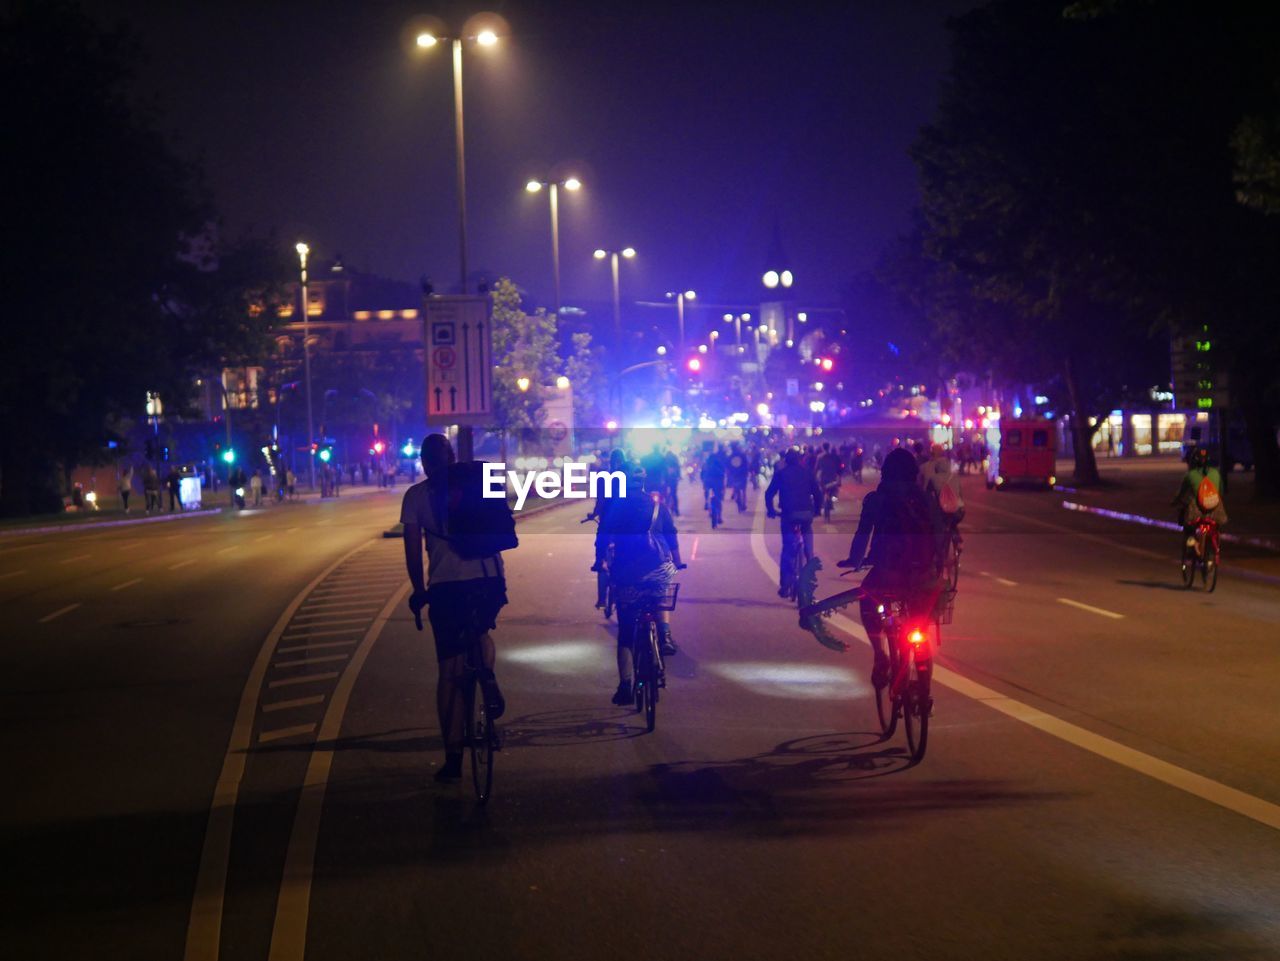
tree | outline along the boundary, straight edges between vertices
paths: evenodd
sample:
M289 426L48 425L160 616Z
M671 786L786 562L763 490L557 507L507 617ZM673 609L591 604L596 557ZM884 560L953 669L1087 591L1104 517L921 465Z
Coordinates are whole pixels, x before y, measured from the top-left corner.
M599 426L602 422L599 400L601 365L597 352L592 348L592 336L584 331L572 334L571 343L574 351L565 363L566 373L572 386L575 423L579 428Z
M491 327L494 366L492 393L493 423L502 432L536 429L542 423L543 387L558 375L562 364L557 347L557 317L540 308L533 315L524 313L518 287L508 278L501 278L491 289L492 304Z
M7 6L0 27L0 76L8 147L5 153L6 206L2 224L6 271L0 290L6 319L0 341L6 362L0 381L0 513L17 514L60 508L57 475L102 448L113 425L141 412L148 391L160 393L169 412L182 410L197 374L213 365L224 352L250 348L255 331L271 319L251 316L245 297L229 324L226 269L237 258L211 235L212 211L197 171L173 153L148 113L131 97L128 64L137 60L137 50L123 34L103 31L77 10L58 2Z

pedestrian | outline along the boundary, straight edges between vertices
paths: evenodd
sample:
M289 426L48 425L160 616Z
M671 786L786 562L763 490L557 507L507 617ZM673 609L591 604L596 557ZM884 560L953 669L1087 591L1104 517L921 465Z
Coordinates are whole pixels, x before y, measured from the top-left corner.
M262 498L263 482L260 470L255 469L250 479L250 489L255 507L260 507L262 503Z
M130 513L128 500L131 492L133 477L133 467L129 464L125 464L121 470L118 481L118 490L124 512L126 514Z
M288 498L291 501L296 498L296 475L291 468L286 470L286 483Z
M158 512L161 507L159 477L153 466L149 462L143 471L143 481L145 504L145 513L150 514L154 508Z
M171 467L166 479L166 485L169 495L169 512L179 511L182 509L180 491L181 477L176 467Z

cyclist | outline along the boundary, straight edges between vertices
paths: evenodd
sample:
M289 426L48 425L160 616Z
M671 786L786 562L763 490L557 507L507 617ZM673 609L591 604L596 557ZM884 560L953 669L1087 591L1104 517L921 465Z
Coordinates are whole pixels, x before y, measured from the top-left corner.
M930 459L921 467L920 478L921 486L936 502L946 523L941 547L945 548L947 537L958 537L957 529L965 514L965 510L958 477L953 471L951 461L943 444L933 443L930 449Z
M799 526L805 552L809 557L813 557L813 519L821 509L823 494L812 473L803 466L800 452L793 448L786 451L783 468L775 471L766 490L765 499L768 518L781 517L780 529L782 537L779 596L786 598L795 593L794 574L795 560L792 555L795 542L790 535L793 524ZM778 502L778 510L773 506L776 497Z
M1221 494L1222 486L1221 476L1217 469L1209 465L1209 455L1206 448L1197 447L1188 458L1188 469L1182 479L1179 491L1172 504L1180 509L1180 521L1183 527L1184 544L1189 547L1195 547L1195 529L1200 518L1207 515L1221 527L1227 523L1227 516Z
M888 684L888 660L878 608L878 596L888 593L907 596L907 609L916 616L928 610L937 596L941 559L938 549L945 529L938 508L923 492L918 482L918 469L914 455L906 448L894 448L885 458L878 487L864 498L858 529L852 541L848 558L837 563L837 567L857 569L867 562L873 568L862 583L868 594L860 601L862 621L874 653L873 684L878 687Z
M617 663L620 683L612 702L620 707L632 701L633 667L632 643L638 616L646 605L661 599L671 586L677 569L683 568L675 525L668 510L661 501L644 490L644 469L634 466L628 471L626 497L613 503L601 525L601 535L607 547L613 547L613 556L609 563L610 574L617 596L618 608ZM668 612L660 612L658 628L662 656L673 656L679 652L672 638Z
M607 575L605 571L605 561L607 550L607 545L602 535L604 520L610 507L619 499L602 496L597 498L593 509L587 516L587 520L596 519L598 523L594 546L595 561L589 570L597 575L597 594L596 609L603 609L606 605ZM626 472L628 464L624 450L616 447L609 455L607 470L611 472ZM612 491L607 486L605 491Z
M740 514L746 510L746 490L749 468L749 460L747 454L742 451L739 443L735 441L731 445L730 451L727 459L727 482L732 492L733 500L737 505Z
M497 615L507 601L503 563L499 554L480 559L464 559L442 533L448 469L454 462L454 453L446 436L433 433L424 439L421 450L425 479L405 490L401 514L407 571L413 588L409 604L415 615L427 607L438 659L437 709L446 751L445 765L434 775L437 781L456 781L462 777L465 699L458 687L464 673L468 642L478 634L481 654L480 683L489 716L496 719L505 711L505 703L494 674L495 649L489 631L495 628ZM425 584L423 574L422 548L424 535L429 564Z
M822 446L822 454L818 457L815 467L817 481L824 494L824 501L821 507L826 508L825 498L829 497L834 502L839 491L844 465L838 453L832 449L830 443L824 442Z
M707 456L702 465L701 478L704 490L704 499L707 508L712 514L713 529L720 521L718 517L722 505L726 480L727 466L726 458L717 446Z

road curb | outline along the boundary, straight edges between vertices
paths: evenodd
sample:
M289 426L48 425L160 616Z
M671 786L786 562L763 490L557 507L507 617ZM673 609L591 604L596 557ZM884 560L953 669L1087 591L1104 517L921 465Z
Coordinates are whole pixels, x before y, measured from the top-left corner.
M113 520L90 521L37 527L24 527L4 529L0 530L0 537L84 531L102 528L117 527L174 521L187 518L208 516L222 511L223 507L216 507L151 516Z

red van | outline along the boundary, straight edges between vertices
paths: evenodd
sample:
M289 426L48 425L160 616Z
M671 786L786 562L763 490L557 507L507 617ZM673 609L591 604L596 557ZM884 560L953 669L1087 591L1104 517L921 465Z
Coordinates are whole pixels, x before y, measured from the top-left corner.
M1000 447L992 453L987 474L987 487L1000 488L1019 483L1051 488L1056 482L1055 472L1057 431L1055 422L1042 419L1025 419L1021 420L1000 420Z

